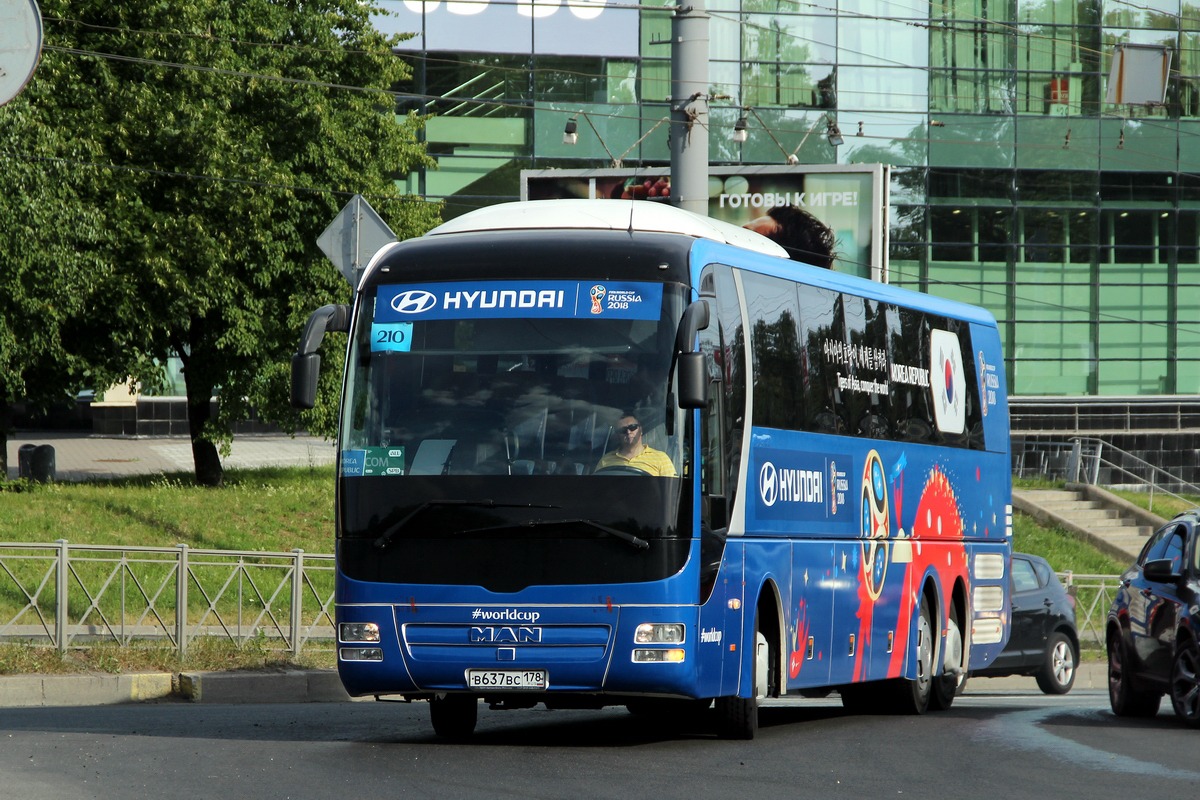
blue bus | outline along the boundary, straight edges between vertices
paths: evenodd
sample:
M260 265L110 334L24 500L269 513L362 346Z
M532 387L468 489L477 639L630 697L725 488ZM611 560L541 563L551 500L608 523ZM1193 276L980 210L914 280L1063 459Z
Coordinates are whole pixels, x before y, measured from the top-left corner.
M650 201L564 200L504 204L475 211L377 253L359 281L353 304L324 306L311 316L293 361L292 403L313 406L321 342L327 330L349 333L338 439L336 518L338 670L350 695L428 700L435 733L456 739L474 732L481 702L493 709L626 707L635 714L701 713L723 738L754 738L763 699L838 692L845 708L917 713L949 707L969 670L988 665L1008 639L1011 479L1006 382L996 322L981 309L798 263L771 241L745 230Z

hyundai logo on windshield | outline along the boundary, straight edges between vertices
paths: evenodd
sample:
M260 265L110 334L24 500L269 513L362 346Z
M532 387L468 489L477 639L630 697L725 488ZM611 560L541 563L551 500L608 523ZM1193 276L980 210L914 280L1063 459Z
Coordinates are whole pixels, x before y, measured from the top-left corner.
M436 296L428 291L420 290L408 290L395 295L390 303L391 308L398 313L405 314L419 314L429 310L435 306L437 302Z
M374 323L412 323L428 320L471 319L531 319L658 320L662 311L664 286L660 283L636 281L607 281L602 285L594 281L516 280L498 280L379 286L377 290ZM597 304L589 302L594 291Z

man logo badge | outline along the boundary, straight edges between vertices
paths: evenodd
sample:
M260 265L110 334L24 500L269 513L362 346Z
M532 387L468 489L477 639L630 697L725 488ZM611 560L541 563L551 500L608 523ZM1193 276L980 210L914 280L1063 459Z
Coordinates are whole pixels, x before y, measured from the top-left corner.
M507 644L524 643L540 643L542 639L542 629L538 627L522 626L517 627L509 626L494 627L490 626L471 626L469 633L469 641L474 644L480 644L503 643Z

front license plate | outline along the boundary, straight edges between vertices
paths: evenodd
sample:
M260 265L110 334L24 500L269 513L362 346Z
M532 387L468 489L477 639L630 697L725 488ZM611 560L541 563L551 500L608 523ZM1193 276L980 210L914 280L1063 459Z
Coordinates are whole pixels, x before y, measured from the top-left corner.
M466 672L468 688L477 689L507 689L514 690L545 689L547 685L547 670L483 670L473 669Z

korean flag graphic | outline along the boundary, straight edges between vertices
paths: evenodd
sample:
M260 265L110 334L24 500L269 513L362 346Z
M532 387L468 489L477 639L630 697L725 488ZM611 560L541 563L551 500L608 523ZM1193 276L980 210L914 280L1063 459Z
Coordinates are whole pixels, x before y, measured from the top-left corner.
M931 382L934 398L935 421L940 432L960 435L965 430L965 398L966 386L959 339L955 333L933 328L930 339L932 372Z

